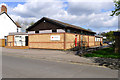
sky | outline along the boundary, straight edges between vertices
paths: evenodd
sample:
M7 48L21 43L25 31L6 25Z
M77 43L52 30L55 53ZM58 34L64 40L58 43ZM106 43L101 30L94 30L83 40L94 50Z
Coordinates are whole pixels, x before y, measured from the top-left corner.
M112 12L110 11L114 10L114 5L113 0L16 0L3 0L5 1L0 0L0 6L2 5L6 5L8 9L8 13L13 20L16 21L22 22L26 22L30 23L31 22L35 22L39 20L43 17L46 17L57 20L67 23L82 27L82 28L89 29L98 33L101 32L105 32L117 30L118 26L118 17L116 16L110 16Z

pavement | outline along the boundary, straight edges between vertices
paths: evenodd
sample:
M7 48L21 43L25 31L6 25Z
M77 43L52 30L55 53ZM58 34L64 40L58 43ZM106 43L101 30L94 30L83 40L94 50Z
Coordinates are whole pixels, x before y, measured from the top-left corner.
M90 65L85 65L73 64L61 62L52 61L38 60L29 58L13 56L9 55L3 55L2 58L2 74L3 78L117 78L118 76L118 71L116 70L112 70L108 68L92 66ZM5 54L4 51L3 54ZM20 54L19 52L18 54Z
M93 63L93 61L92 60L87 58L81 57L78 56L73 54L73 51L72 53L69 51L64 51L54 50L50 50L36 49L14 49L2 48L3 55L7 55L19 57L23 57L35 59L41 59L39 60L43 59L41 60L56 61L67 62L79 64L83 64L94 65L99 65L97 63Z

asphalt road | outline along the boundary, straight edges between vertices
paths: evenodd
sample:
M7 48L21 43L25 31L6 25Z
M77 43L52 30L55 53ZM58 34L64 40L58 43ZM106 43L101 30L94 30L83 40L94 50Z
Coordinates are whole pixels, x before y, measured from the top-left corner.
M3 73L2 71L3 78L117 78L118 76L118 71L109 69L109 68L98 67L94 66L82 65L74 64L59 62L48 61L42 60L38 60L26 58L18 57L7 56L3 55L2 58L2 63L3 61L2 67Z

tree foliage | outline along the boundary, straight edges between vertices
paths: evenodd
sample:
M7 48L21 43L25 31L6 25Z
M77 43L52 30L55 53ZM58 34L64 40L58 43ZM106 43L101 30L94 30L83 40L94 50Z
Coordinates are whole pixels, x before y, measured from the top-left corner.
M33 25L34 23L35 22L31 22L30 25Z
M19 24L21 27L21 32L26 32L26 29L30 26L34 24L33 20L32 22L22 21L18 20L16 21L18 25Z
M87 30L91 31L93 30L89 29Z
M110 42L112 41L116 41L115 40L114 32L116 31L111 31L109 32L100 34L106 37L107 39L106 40Z
M116 15L117 17L120 13L120 0L114 0L115 6L115 10L113 11L112 12L111 16Z

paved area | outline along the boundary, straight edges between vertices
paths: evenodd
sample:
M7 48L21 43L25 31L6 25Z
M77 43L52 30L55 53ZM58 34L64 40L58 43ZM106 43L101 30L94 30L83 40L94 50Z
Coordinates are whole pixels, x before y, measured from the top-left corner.
M3 62L2 67L3 73L2 71L3 78L117 78L118 76L118 71L109 69L109 68L98 67L89 65L83 65L73 64L58 62L51 61L39 60L27 58L21 57L17 57L13 56L15 57L8 55L3 55L2 58L3 59L2 62ZM5 54L4 51L3 54ZM19 52L18 54L20 54Z
M3 55L8 55L22 57L32 58L37 59L42 59L46 60L50 61L48 60L55 61L70 62L74 63L87 64L94 65L98 65L94 63L89 59L81 57L75 55L70 53L70 52L61 51L55 50L47 50L33 49L24 49L26 50L20 49L14 49L2 48Z

